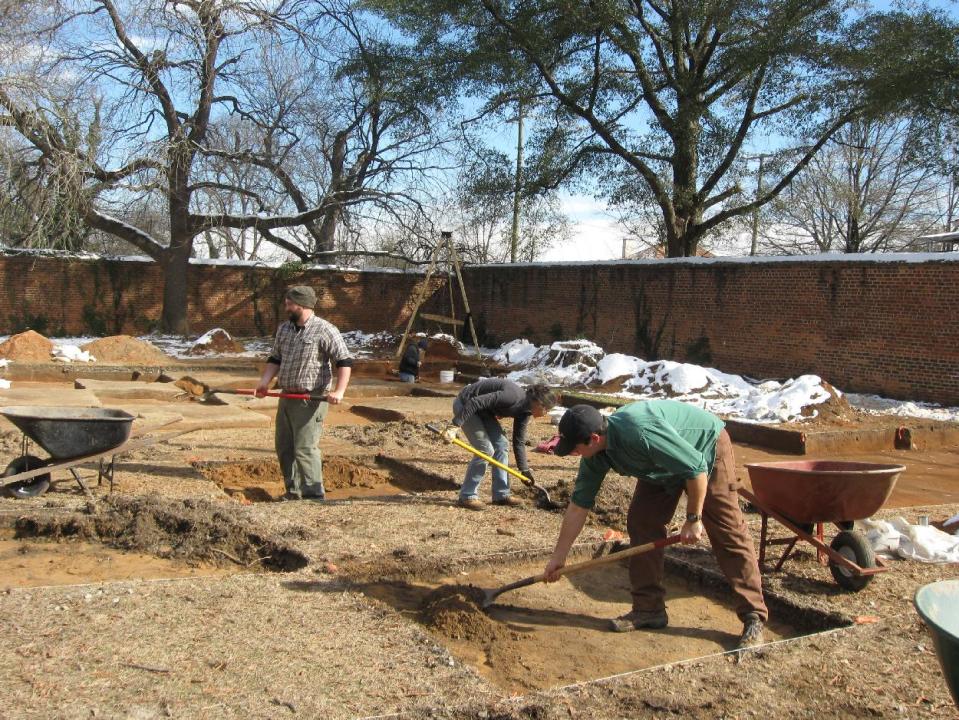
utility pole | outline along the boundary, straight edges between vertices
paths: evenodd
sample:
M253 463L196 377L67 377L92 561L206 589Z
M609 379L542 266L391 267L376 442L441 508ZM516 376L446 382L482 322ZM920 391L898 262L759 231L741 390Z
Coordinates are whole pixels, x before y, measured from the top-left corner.
M750 256L755 256L758 251L758 236L760 220L760 209L757 205L752 212L751 235L751 245ZM764 161L767 155L763 154L758 154L758 160L757 183L755 199L758 201L762 194L763 173L764 167Z
M523 160L524 128L523 99L519 97L518 101L516 166L514 184L512 227L510 246L510 258L513 263L517 262L519 241L521 201L521 194L523 179Z

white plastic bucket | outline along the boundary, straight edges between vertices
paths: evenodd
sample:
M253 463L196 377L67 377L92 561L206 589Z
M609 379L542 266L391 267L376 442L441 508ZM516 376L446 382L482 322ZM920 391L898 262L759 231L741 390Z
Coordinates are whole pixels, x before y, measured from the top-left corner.
M450 383L454 382L455 370L441 370L439 374L439 379L440 383Z

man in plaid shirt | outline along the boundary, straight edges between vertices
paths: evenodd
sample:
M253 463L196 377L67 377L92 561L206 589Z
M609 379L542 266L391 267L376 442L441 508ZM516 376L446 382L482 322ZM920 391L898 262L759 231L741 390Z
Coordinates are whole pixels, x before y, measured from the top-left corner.
M280 398L276 417L275 446L287 491L282 499L289 500L306 499L323 500L325 496L322 474L321 454L318 445L329 404L340 404L349 382L353 358L336 327L315 315L316 293L308 286L294 286L287 291L283 305L290 319L278 328L273 349L256 391L258 396L265 394L273 378L277 377L277 384L284 392L326 396L327 400L297 400ZM331 363L335 364L337 374L335 390L331 391L332 374Z

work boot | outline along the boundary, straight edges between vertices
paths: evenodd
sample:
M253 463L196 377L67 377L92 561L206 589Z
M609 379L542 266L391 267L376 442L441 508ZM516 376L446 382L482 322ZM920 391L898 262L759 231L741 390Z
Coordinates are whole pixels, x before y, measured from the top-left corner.
M757 647L763 644L764 640L764 625L758 614L750 613L744 617L744 627L737 644L737 649L742 650Z
M483 503L477 499L459 499L456 504L460 507L474 511L481 511L485 509Z
M661 629L666 627L668 623L668 617L665 610L650 611L634 610L617 618L610 619L610 628L616 632L628 632L645 628L652 629Z
M523 504L520 500L510 495L495 499L494 499L492 503L493 505L504 506L512 506L510 507L520 506Z
M300 495L290 492L286 492L276 500L279 502L298 501L302 499Z

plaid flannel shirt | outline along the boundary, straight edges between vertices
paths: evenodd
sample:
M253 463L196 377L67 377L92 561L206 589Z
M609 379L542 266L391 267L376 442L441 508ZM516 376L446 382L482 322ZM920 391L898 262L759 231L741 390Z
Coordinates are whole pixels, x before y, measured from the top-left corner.
M331 362L351 361L353 357L347 347L338 329L332 324L313 315L298 332L293 321L286 321L278 328L270 360L279 361L278 386L288 391L301 392L307 391L317 394L327 393L332 383Z

